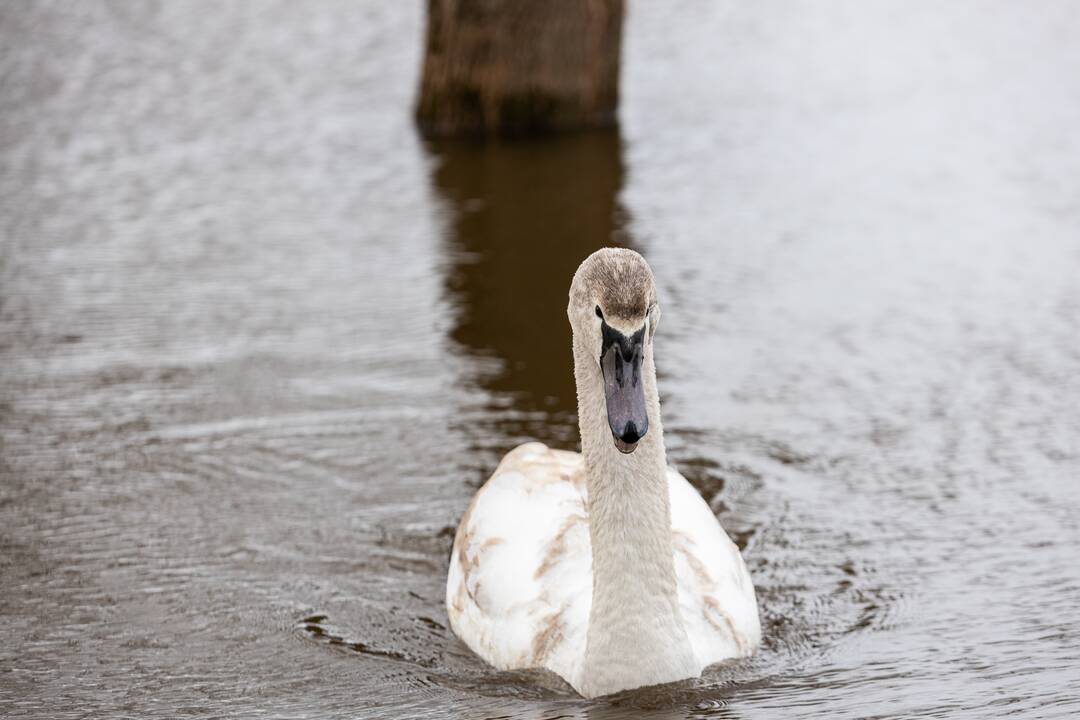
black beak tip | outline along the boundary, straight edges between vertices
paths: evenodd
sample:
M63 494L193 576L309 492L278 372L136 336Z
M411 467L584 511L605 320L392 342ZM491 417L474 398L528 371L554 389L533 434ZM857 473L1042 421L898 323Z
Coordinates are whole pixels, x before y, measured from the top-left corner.
M634 422L630 421L624 427L621 433L617 434L613 432L613 438L616 446L622 453L627 454L632 453L636 448L638 443L646 433L648 428L647 423L639 430Z
M622 432L620 438L625 444L636 444L644 434L644 431L640 432L638 430L635 423L632 421L627 423Z

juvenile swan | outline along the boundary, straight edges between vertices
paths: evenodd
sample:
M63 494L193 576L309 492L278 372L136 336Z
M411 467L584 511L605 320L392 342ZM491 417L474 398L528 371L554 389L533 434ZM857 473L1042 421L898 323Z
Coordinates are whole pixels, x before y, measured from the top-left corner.
M651 269L639 254L626 249L603 249L589 256L575 272L569 296L582 454L553 449L532 441L507 453L488 482L476 493L456 532L447 582L447 608L452 629L477 655L502 670L543 667L558 674L583 696L590 698L638 687L697 677L706 666L724 659L750 655L761 640L754 588L741 556L697 491L666 462L653 355L653 338L660 315Z

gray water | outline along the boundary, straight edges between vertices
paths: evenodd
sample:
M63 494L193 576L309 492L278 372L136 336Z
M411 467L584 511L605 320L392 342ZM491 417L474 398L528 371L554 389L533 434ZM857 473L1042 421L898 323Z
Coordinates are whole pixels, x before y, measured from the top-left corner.
M423 143L409 120L423 30L422 3L6 3L0 9L0 716L10 717L660 717L1075 716L1080 710L1080 11L1070 2L850 2L799 4L685 1L629 5L620 130L526 143ZM442 598L451 534L469 498L506 450L530 438L573 449L577 443L565 292L578 261L609 242L639 249L655 268L664 312L656 347L670 458L696 486L743 549L758 591L766 640L756 658L711 668L701 680L585 703L548 676L490 670L449 633Z

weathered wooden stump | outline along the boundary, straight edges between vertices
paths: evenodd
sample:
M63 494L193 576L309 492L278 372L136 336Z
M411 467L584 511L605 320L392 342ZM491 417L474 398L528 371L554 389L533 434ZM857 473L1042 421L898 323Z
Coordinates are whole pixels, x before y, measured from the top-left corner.
M519 135L564 129L612 125L616 119L621 34L624 9L623 0L428 0L427 42L416 116L422 132L429 137L464 135Z

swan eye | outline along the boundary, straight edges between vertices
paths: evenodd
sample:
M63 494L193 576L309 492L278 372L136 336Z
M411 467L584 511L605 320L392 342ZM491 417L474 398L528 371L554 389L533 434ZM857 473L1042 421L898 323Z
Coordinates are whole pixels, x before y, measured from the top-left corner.
M604 317L603 313L599 305L596 305L595 309L595 313L597 317L603 319Z

